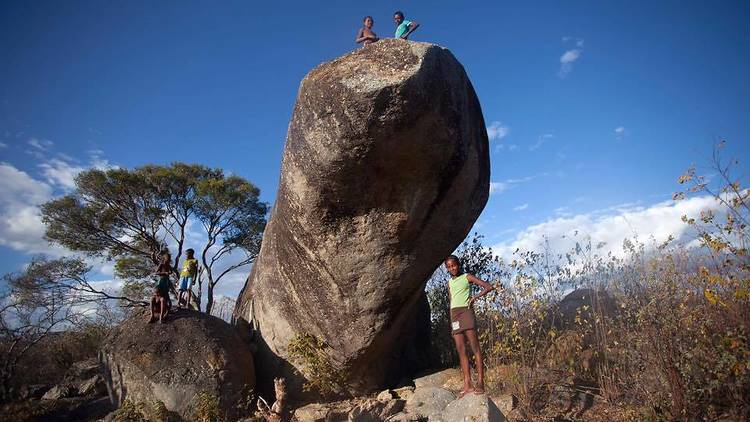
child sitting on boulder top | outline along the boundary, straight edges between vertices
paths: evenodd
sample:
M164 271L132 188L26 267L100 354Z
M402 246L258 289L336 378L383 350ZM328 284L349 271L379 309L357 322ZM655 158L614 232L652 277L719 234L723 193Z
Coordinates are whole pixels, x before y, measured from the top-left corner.
M167 303L165 299L162 295L162 291L157 285L151 300L150 308L151 312L151 316L147 323L154 323L158 319L160 323L163 323L164 318L167 316Z

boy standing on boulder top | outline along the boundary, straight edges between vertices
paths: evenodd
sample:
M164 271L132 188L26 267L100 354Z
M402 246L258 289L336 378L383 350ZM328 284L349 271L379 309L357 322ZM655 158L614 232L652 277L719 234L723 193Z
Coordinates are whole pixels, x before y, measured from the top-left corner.
M192 248L186 250L187 259L183 262L183 266L180 275L179 293L178 302L178 310L182 307L183 300L186 308L189 308L192 291L192 286L196 279L198 267L198 261L194 257L194 251Z
M407 20L405 20L403 13L400 11L396 11L394 14L394 21L397 26L395 34L395 38L408 39L408 36L413 32L419 27L419 23Z

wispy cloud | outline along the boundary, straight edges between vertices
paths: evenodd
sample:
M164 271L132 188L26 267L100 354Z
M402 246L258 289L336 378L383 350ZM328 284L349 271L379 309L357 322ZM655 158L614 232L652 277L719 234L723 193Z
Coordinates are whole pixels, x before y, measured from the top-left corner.
M508 126L499 121L494 121L486 128L489 140L500 140L507 136L510 130Z
M549 173L542 173L534 175L524 177L522 178L509 178L504 181L492 182L490 184L490 194L499 194L509 189L511 189L517 186L531 181L537 178L547 176Z
M9 146L6 143L2 142L0 142L0 148L6 148Z
M528 209L529 205L528 203L525 203L523 204L513 208L514 211L523 211L527 209Z
M503 192L508 189L508 184L503 182L491 182L490 184L490 188L489 193L492 194L498 194Z
M627 134L625 127L621 126L620 126L614 129L615 139L620 140L624 139Z
M42 151L46 151L50 149L53 145L54 144L52 141L44 139L40 139L32 137L27 141L28 145L29 145L38 150Z
M529 151L534 151L538 149L546 143L551 140L555 138L553 134L543 134L538 137L538 138L536 142L530 146L529 147Z
M584 41L583 39L571 37L563 37L562 40L563 46L567 48L560 58L560 68L557 75L561 78L565 78L573 69L573 63L581 57L583 51Z

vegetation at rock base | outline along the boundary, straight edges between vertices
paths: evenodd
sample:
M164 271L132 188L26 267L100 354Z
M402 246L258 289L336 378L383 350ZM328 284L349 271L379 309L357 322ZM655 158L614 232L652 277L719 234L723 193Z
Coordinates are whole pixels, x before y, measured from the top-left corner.
M152 293L146 288L152 284L148 277L157 265L161 251L171 244L175 249L173 267L177 269L185 249L193 246L186 244L191 227L200 227L205 241L201 248L195 247L197 257L201 262L196 299L200 300L204 282L207 289L206 313L211 313L214 288L226 275L251 263L258 254L268 205L258 200L259 189L247 180L237 176L225 176L222 170L174 162L170 166L149 165L133 169L115 168L106 170L92 169L79 173L75 179L76 189L71 193L41 205L42 219L46 226L46 238L71 250L114 261L116 277L126 280L125 292L132 300L142 300ZM244 257L218 271L216 264L231 254Z
M85 275L89 269L81 260L62 258L54 261L36 257L22 272L6 274L3 279L5 285L0 294L0 402L6 402L18 396L21 386L36 383L51 383L65 372L74 361L95 355L99 343L110 318L110 310L94 300L94 305Z
M222 422L224 421L219 404L219 401L217 397L207 392L201 392L196 395L196 422Z
M305 391L317 392L324 397L333 397L345 394L346 374L335 366L327 351L325 342L310 333L299 333L288 343L287 350L293 361L303 367L303 374L307 380L303 386Z
M677 182L688 188L674 195L677 201L697 194L714 198L715 212L703 211L698 218L682 217L701 244L680 244L671 239L659 244L635 237L622 243L623 254L601 253L605 246L590 237L574 234L575 246L566 253L554 253L546 242L538 251L516 251L508 261L493 256L477 234L459 249L459 255L467 262L467 268L500 288L475 305L487 372L487 387L491 393L512 393L520 399L517 417L525 421L560 417L587 420L747 420L750 416L750 231L750 189L744 188L732 173L736 160L726 164L720 158L721 145L714 154L714 186L690 168ZM444 365L456 365L452 341L440 333L447 332L448 306L445 289L445 274L439 269L428 284L435 346ZM609 408L606 414L597 414L590 408L595 401Z
M144 403L136 403L127 399L113 414L113 422L149 422L148 415Z

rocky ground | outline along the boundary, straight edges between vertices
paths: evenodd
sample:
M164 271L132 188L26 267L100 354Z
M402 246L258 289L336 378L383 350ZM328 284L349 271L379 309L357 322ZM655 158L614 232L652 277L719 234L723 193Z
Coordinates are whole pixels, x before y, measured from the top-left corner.
M21 422L29 420L54 422L59 421L92 421L102 419L115 408L111 403L107 394L106 386L100 368L99 362L94 358L76 363L70 368L61 382L55 385L35 385L25 386L21 392L21 401L3 406L0 410L0 420Z
M451 368L424 375L404 382L402 387L384 390L375 395L332 402L311 403L297 408L275 409L278 414L256 412L254 406L229 419L211 419L211 413L183 415L168 409L162 402L155 400L138 403L127 401L117 410L107 395L101 365L95 359L74 363L62 382L53 386L32 385L23 390L24 401L3 408L0 412L0 420L25 421L208 421L231 420L255 413L243 422L273 421L320 422L343 421L392 421L397 422L432 421L448 422L469 420L474 421L601 421L617 420L622 410L602 402L593 395L572 387L559 386L550 389L544 399L544 407L535 410L533 415L523 408L516 396L506 393L470 394L458 400L457 395L463 385L459 369ZM193 400L197 403L201 400L194 396Z

